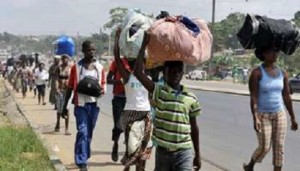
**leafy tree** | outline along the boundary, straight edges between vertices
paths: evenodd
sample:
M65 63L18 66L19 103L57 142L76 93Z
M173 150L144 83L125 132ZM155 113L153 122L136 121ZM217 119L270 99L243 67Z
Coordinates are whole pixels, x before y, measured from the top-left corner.
M241 13L236 12L228 15L227 18L219 22L215 23L213 33L215 44L215 50L217 51L221 51L221 50L230 48L233 49L241 48L241 46L238 41L236 34L242 26L245 18L245 15Z
M113 29L121 24L122 22L123 17L127 14L128 9L127 8L117 7L118 8L114 8L109 11L110 16L110 20L104 25L104 29Z

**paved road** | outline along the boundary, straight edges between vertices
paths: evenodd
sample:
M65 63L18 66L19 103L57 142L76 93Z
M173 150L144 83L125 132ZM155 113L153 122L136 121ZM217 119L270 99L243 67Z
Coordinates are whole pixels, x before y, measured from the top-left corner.
M203 106L203 115L199 119L200 126L201 150L205 159L225 168L232 171L237 171L241 170L242 163L248 161L252 153L256 146L256 137L252 125L252 119L249 106L249 96L244 96L234 95L219 93L193 90ZM286 160L284 170L291 171L296 171L300 170L300 167L297 154L300 154L300 137L298 132L294 132L288 131L286 142ZM257 165L257 171L261 171L272 170L271 152L268 155L262 164ZM111 109L107 104L110 104L111 96L107 95L103 98L104 104L102 107L102 113L110 113ZM300 102L294 102L295 114L300 113Z
M241 164L246 161L248 161L251 154L256 146L256 138L252 124L252 117L250 113L249 102L249 96L244 96L232 95L219 93L209 92L194 91L203 105L203 116L199 118L201 130L201 138L203 155L208 159L213 161L225 168L234 171L241 170ZM286 142L286 162L283 170L292 171L296 171L300 170L300 166L298 162L298 155L300 152L300 139L299 132L294 132L288 131ZM256 171L262 171L271 170L271 152L260 166L259 164ZM300 106L300 102L294 102L294 109L299 121Z

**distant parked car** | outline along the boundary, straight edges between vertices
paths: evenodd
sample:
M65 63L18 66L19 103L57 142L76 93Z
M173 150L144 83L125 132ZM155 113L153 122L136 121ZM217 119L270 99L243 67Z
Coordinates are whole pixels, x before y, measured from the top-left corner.
M200 70L192 70L194 71L190 71L187 75L186 73L186 77L185 75L186 79L197 80L205 80L207 76L207 75L206 71Z
M300 74L299 72L296 76L289 79L289 85L291 94L296 93L300 93Z

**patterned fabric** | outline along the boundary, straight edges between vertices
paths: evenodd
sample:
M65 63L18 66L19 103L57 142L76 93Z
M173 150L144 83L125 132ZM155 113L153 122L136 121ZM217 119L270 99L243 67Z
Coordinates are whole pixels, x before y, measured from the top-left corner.
M287 122L286 115L284 111L282 111L274 115L271 115L267 113L258 113L258 119L260 120L261 124L261 132L257 133L259 144L258 148L257 148L252 156L253 160L260 163L269 151L272 144L273 152L273 165L276 166L281 166L283 165L284 155L284 146L285 138L287 127Z
M150 40L147 46L148 54L149 59L154 63L161 63L167 61L179 60L189 64L195 65L206 61L210 58L213 39L212 35L208 27L206 22L200 19L194 19L192 20L201 30L200 34L196 35L191 31L180 21L179 23L180 17L166 17L168 18L158 20L153 23L148 31L150 35Z
M182 86L182 91L178 92L173 89L166 84L162 85L156 84L153 96L155 110L154 127L153 131L154 139L159 144L157 145L171 150L185 149L192 148L193 146L190 135L191 131L190 121L190 117L195 117L201 115L201 108L200 104L195 95Z
M49 68L49 76L50 86L49 101L52 104L56 104L56 96L57 88L56 83L58 78L57 75L57 71L59 66L53 65Z
M130 155L128 155L128 148L126 148L126 151L121 162L125 167L129 167L131 165L135 165L133 164L139 165L140 161L143 160L149 159L151 152L151 148L146 148L151 136L151 129L152 125L151 120L150 111L139 111L125 110L121 116L122 127L124 131L125 135L125 142L128 147L128 143L129 133L132 125L135 121L139 121L144 120L145 122L144 139L143 137L142 143L141 145L136 152Z
M65 99L66 93L66 91L60 91L56 93L56 101L57 113L62 114L63 112L63 107Z

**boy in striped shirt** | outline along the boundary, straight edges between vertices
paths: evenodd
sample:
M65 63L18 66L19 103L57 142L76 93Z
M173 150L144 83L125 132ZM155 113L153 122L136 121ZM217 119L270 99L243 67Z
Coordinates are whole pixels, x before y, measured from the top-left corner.
M195 95L180 84L183 74L183 62L179 61L168 61L164 63L164 74L166 82L164 85L160 85L156 84L145 75L143 63L145 52L145 48L149 39L149 35L145 34L143 43L138 56L134 73L137 78L150 93L155 103L155 112L153 136L157 143L157 147L155 159L155 171L185 171L200 170L201 166L201 158L199 146L199 131L196 119L196 117L200 115L201 111L200 103L198 101Z

